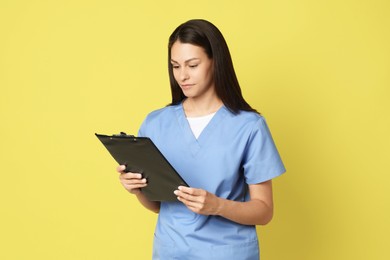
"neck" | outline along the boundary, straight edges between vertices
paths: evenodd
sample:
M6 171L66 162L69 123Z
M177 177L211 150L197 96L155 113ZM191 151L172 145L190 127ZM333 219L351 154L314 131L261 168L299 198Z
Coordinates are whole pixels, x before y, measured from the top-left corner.
M215 112L219 110L223 103L217 96L212 96L210 97L205 97L201 99L189 98L185 99L183 103L183 107L186 115L188 117L195 117L204 116Z

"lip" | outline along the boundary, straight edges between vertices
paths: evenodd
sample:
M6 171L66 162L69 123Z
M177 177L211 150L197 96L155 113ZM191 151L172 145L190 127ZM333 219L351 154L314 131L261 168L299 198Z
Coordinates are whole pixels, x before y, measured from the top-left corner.
M180 85L182 89L187 89L191 88L194 84L184 84Z

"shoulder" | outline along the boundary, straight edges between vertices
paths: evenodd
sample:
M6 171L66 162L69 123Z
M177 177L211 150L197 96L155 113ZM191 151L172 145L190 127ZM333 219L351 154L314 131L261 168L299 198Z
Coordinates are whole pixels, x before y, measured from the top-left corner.
M145 119L146 122L152 122L160 120L165 119L168 117L172 117L174 115L174 111L177 110L178 106L167 106L153 111L148 114Z
M224 121L225 126L228 126L230 131L236 134L240 134L241 137L245 139L249 139L259 135L262 136L269 135L270 133L266 120L264 116L255 112L247 111L241 111L236 114L228 111Z
M140 128L139 133L140 136L150 136L152 133L164 128L167 124L171 123L175 116L176 111L179 109L178 106L168 106L153 111L148 114L144 120Z
M266 125L266 121L263 115L261 115L255 112L249 111L239 111L239 113L235 114L229 111L229 117L237 124L248 127L249 128L256 128L260 126Z

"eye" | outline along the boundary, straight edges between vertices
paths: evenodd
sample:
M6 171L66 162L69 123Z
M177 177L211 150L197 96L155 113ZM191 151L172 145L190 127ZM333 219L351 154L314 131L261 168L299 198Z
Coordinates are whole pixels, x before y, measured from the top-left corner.
M172 64L173 69L178 69L179 67L180 66L176 64Z
M195 68L199 65L197 64L192 64L188 66L191 68Z

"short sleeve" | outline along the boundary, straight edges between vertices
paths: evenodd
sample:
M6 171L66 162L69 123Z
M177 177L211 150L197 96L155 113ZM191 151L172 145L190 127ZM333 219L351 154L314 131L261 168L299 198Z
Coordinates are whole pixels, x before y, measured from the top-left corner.
M161 111L162 112L165 110L163 109L158 109L160 110L156 110L149 113L143 121L138 131L138 136L141 137L149 137L151 138L158 132L159 128L156 128L156 122L158 122L157 118L158 119L161 115Z
M242 164L246 182L249 184L257 184L274 178L282 174L286 171L271 134L264 117L260 117L254 126L248 140L244 155Z
M147 118L145 119L144 120L141 125L138 132L138 137L145 137L146 135L145 130L146 132L146 122Z
M150 126L150 122L151 118L153 118L155 113L153 112L152 112L148 114L143 121L138 131L138 136L141 137L151 137L151 132L153 131L153 127Z

